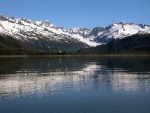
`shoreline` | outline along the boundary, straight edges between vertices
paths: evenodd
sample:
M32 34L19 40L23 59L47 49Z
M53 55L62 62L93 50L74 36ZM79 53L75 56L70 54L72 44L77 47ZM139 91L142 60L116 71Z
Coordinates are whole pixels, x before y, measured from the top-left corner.
M66 55L0 55L0 58L7 57L97 57L95 56L100 57L105 57L103 56L110 57L117 57L122 56L120 57L129 56L150 56L150 54L70 54Z

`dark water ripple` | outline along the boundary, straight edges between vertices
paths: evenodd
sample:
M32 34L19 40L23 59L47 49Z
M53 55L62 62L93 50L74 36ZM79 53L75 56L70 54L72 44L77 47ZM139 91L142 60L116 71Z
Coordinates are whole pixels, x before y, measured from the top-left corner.
M149 57L29 57L27 58L0 58L0 112L3 113L67 113L129 113L150 113L150 62Z

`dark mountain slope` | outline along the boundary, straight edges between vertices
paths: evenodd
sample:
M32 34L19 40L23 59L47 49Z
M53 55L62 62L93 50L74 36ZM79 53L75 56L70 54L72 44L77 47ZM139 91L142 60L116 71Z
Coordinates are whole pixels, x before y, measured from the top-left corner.
M122 53L126 52L124 53L129 52L146 52L150 53L150 34L135 34L137 35L133 35L122 39L117 39L110 41L108 44L97 46L98 47L88 48L81 49L77 52L80 53Z
M9 36L5 35L0 35L0 55L6 55L19 54L17 55L22 54L27 54L27 53L35 51L35 50L31 48L26 44L19 40L17 40Z
M13 37L5 35L0 35L0 55L6 55L23 54L29 54L34 52L38 53L36 52L54 52L59 53L60 51L60 53L64 51L67 52L74 52L81 48L88 47L89 47L88 45L84 44L82 42L74 41L76 40L71 40L71 39L66 42L63 39L61 42L57 42L55 41L49 40L45 37L41 38L39 38L39 40L32 39L26 40L18 40Z

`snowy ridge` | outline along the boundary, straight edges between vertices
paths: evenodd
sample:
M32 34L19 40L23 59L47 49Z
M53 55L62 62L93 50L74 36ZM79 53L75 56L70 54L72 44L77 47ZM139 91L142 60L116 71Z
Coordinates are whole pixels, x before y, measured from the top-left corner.
M27 38L35 39L38 40L37 35L40 36L42 36L41 35L50 39L51 40L59 41L65 36L67 38L71 39L75 39L79 41L80 42L82 42L91 46L95 46L98 45L97 43L89 41L89 40L84 38L83 36L78 34L75 27L75 29L65 29L61 27L56 26L52 24L47 20L43 21L36 21L34 22L30 20L23 18L19 18L19 19L8 17L1 15L0 16L0 33L2 34L6 34L15 37L16 39L20 39L27 40ZM55 36L56 35L58 36ZM67 43L67 40L66 41Z
M60 43L63 38L67 44L67 39L72 40L77 40L90 46L95 46L99 45L103 43L107 43L110 39L122 38L136 34L146 33L150 33L150 26L148 25L142 24L128 23L122 22L109 25L111 26L105 27L96 27L92 29L80 28L76 28L66 29L62 27L57 26L53 24L47 20L43 21L32 21L28 19L24 18L20 18L8 17L1 15L0 16L0 34L6 34L11 36L17 39L24 40L33 39L37 40L42 37L45 37L49 39L50 40L59 41Z

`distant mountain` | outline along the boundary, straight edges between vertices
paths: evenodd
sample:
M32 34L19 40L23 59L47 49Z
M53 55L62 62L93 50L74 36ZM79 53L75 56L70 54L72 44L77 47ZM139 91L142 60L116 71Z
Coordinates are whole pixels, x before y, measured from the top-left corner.
M67 52L73 52L77 51L77 49L83 48L85 47L83 43L81 42L79 42L75 40L67 40L67 44L64 40L61 40L61 42L54 41L50 41L46 38L45 37L41 38L37 39L39 40L32 39L28 39L28 41L20 40L18 40L10 36L6 35L0 35L0 53L1 55L10 54L20 54L27 53L25 54L29 53L33 54L33 52L54 52L58 53ZM87 47L89 46L87 45L86 45Z
M116 23L106 27L96 27L92 29L80 28L74 28L66 29L62 27L57 26L51 23L47 20L43 21L32 21L28 19L24 18L19 18L9 17L2 15L0 15L0 36L4 42L8 42L8 38L11 44L0 42L0 46L4 47L8 49L10 47L8 46L16 45L16 43L19 45L23 46L22 48L37 51L56 52L60 52L64 51L69 52L74 52L82 48L94 47L103 44L107 43L114 39L122 39L122 38L136 34L141 34L145 33L149 34L150 32L150 26L148 25L142 24L128 23L122 22ZM20 49L18 46L14 48Z
M81 48L88 47L90 46L85 43L84 43L78 39L75 38L69 35L59 33L59 30L53 29L54 25L53 25L47 21L35 22L33 22L24 18L18 19L6 17L1 15L0 18L0 42L3 47L7 48L7 49L11 47L13 50L14 48L13 44L14 45L20 45L31 50L39 51L52 52L60 52L64 51L69 52L74 52ZM15 49L20 49L19 46L15 46ZM9 43L3 43L5 42L11 42ZM48 28L49 25L49 30ZM53 30L50 30L51 29Z
M137 52L138 53L142 52L146 53L150 53L150 34L138 34L130 36L129 36L125 38L121 39L115 39L109 42L108 44L100 45L96 47L88 48L84 48L79 50L78 53L133 53Z

